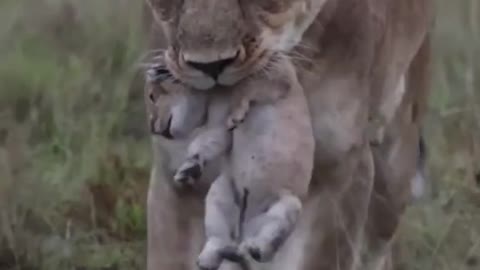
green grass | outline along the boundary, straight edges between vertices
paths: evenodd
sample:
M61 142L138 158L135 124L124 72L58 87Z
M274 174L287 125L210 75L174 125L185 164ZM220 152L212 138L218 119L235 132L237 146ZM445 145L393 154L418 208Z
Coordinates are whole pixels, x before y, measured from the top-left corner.
M141 6L127 1L110 0L56 1L4 1L0 2L0 60L0 173L0 269L9 269L16 265L21 269L70 269L75 266L90 269L98 269L116 264L122 269L140 268L143 263L145 228L144 205L149 166L149 142L146 135L142 94L136 69L144 38L140 26Z
M438 0L435 27L433 75L433 83L429 114L426 120L426 131L429 153L429 174L432 181L431 199L409 210L402 227L401 242L402 264L404 269L419 270L431 269L440 270L455 270L480 269L480 106L480 2L476 0L466 0L458 1Z
M141 29L141 1L123 0L0 0L0 269L87 269L143 269L145 258L145 191L148 179L150 162L149 140L146 130L141 84L136 67L143 50L145 38ZM430 174L433 181L431 199L409 210L403 225L400 241L401 265L408 270L472 270L480 268L480 190L474 176L480 169L480 8L478 0L437 0L438 11L435 29L434 81L429 114L426 124Z

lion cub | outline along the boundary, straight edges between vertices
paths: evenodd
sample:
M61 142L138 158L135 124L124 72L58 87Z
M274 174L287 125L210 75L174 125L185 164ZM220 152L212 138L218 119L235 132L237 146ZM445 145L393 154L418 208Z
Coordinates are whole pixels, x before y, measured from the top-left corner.
M205 226L207 240L197 262L200 269L218 269L223 259L242 261L248 255L258 262L266 262L271 260L293 230L302 208L302 200L307 194L313 166L314 140L309 112L303 90L297 79L294 67L287 59L279 57L264 73L254 75L230 89L221 88L205 92L184 87L179 83L158 80L158 74L165 74L165 69L157 68L158 72L151 72L150 81L154 82L152 90L170 94L194 92L201 93L208 98L190 98L183 106L183 113L166 113L168 120L159 122L193 123L190 118L203 119L202 130L193 140L188 147L186 160L175 173L174 180L177 184L193 183L201 174L205 164L220 157L224 160L221 174L212 184L207 195L206 202ZM151 115L160 110L150 110ZM175 102L170 107L176 106Z

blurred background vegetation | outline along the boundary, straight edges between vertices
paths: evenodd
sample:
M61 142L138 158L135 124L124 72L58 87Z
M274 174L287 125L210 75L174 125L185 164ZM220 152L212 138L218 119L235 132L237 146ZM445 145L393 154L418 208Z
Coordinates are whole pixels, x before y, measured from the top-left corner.
M145 264L145 193L148 181L150 161L149 137L146 130L141 83L137 67L143 52L145 38L141 26L141 1L123 0L0 0L0 270L26 269L39 270L76 269L90 270L143 269ZM411 270L453 270L480 269L480 72L480 0L437 0L437 19L435 23L434 74L430 110L425 127L429 152L429 175L432 180L430 197L409 210L404 222L398 250L401 268Z

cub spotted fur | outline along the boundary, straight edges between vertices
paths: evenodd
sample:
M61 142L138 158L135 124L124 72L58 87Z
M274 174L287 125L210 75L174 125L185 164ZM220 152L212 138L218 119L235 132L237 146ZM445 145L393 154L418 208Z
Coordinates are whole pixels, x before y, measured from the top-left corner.
M188 147L186 160L177 171L173 179L180 185L192 184L199 178L206 163L225 157L222 172L211 186L206 199L205 225L207 241L197 261L201 269L217 269L224 259L242 260L248 256L259 262L270 261L292 232L301 212L302 201L307 194L313 166L314 138L306 100L292 65L287 59L279 57L262 73L250 77L230 89L218 89L214 95L209 95L207 99L191 99L187 92L196 90L189 89L180 83L161 82L165 75L161 68L156 67L157 72L151 71L151 92L177 93L185 96L186 102L181 103L181 113L173 115L166 121L190 124L196 120L198 125L205 124L206 128L195 137ZM197 115L203 111L207 114L205 123L198 122L203 116ZM178 104L171 102L170 107L175 108ZM156 131L157 127L154 122L151 129ZM191 108L203 108L195 112ZM155 114L155 110L150 110L150 114Z

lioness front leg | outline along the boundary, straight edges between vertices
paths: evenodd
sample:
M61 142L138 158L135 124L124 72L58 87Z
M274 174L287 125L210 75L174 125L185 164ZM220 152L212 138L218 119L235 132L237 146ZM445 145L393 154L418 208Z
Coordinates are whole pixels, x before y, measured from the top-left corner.
M237 256L236 242L234 241L236 224L239 217L239 210L235 203L234 196L229 177L225 174L221 174L213 183L207 195L206 201L205 220L206 242L198 258L197 264L201 270L217 270L224 259L231 259Z
M225 127L220 126L213 128L208 128L197 136L190 144L187 151L187 157L185 161L177 170L174 176L174 182L180 185L193 184L201 176L206 163L217 158L226 152L231 145L231 134Z
M256 235L248 237L241 243L239 249L242 254L248 253L253 259L259 262L266 262L271 261L276 253L292 233L299 217L302 207L301 201L298 197L291 195L283 195L277 202L273 204L267 212L256 218L251 222L254 224L259 224L260 228Z
M152 171L148 193L147 208L147 235L148 243L147 270L191 270L195 263L196 259L194 246L196 246L200 240L195 229L201 227L204 214L202 205L203 201L199 195L188 192L183 192L176 189L169 183L171 179L167 171L162 169L163 161L155 159L154 167Z

